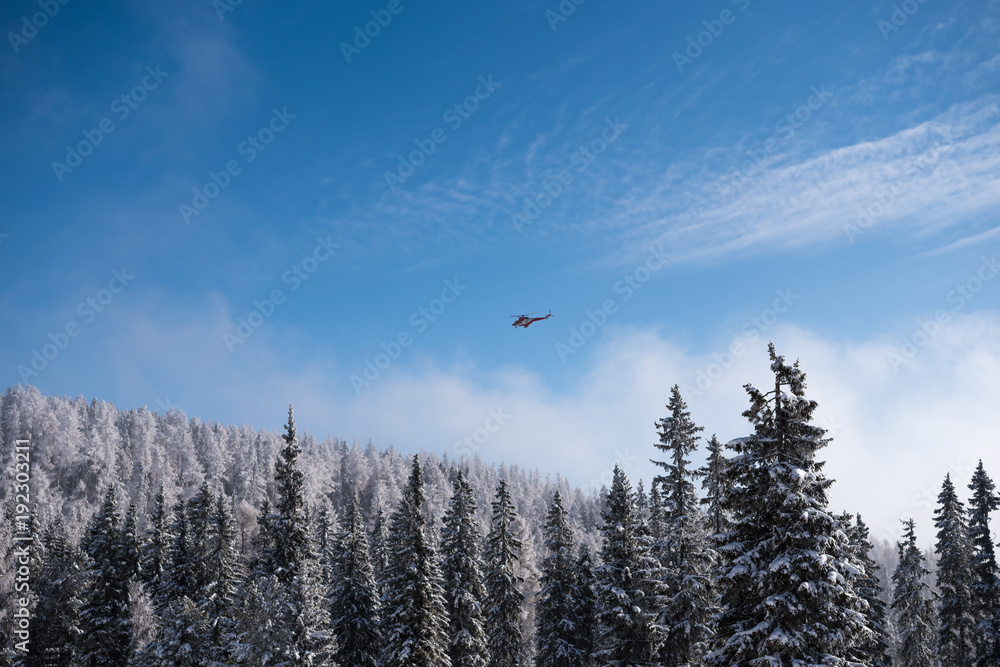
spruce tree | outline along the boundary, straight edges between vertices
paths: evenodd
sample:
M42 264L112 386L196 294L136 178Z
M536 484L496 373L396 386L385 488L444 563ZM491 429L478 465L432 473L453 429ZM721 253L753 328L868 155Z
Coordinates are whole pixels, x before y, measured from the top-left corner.
M488 655L484 625L482 602L486 595L482 574L481 539L479 524L475 517L477 506L472 489L462 472L458 472L453 485L454 492L443 520L441 535L442 570L444 579L444 589L449 619L448 635L449 645L448 650L452 667L485 667Z
M170 559L170 550L173 537L169 528L170 517L167 511L163 485L161 485L155 498L153 512L149 519L145 540L140 553L140 578L148 593L154 601L164 600L164 588L169 577Z
M384 582L389 563L388 544L388 523L380 505L376 513L376 517L373 525L370 543L371 560L375 579L378 589L380 599L384 592Z
M596 665L612 667L653 667L658 664L657 656L663 643L665 628L657 621L663 602L659 563L650 553L651 539L635 507L635 499L626 476L616 465L613 472L612 486L607 498L602 527L602 565L596 569L597 614L598 628L593 658Z
M384 645L382 667L451 667L448 651L448 619L441 574L436 554L429 538L423 513L424 497L422 475L418 457L414 456L410 477L399 504L392 516L388 540L389 562L386 570L382 606L382 633Z
M827 444L824 430L811 423L817 403L805 397L805 375L796 363L789 367L769 344L774 389L765 393L745 384L752 405L744 414L755 428L752 436L729 443L737 454L726 464L733 487L727 494L726 510L731 514L732 526L720 548L725 561L725 575L720 583L722 607L717 622L718 647L710 657L713 665L754 664L811 664L844 665L857 638L868 633L856 595L845 578L851 568L846 537L839 530L839 520L827 511L829 485L815 453Z
M728 522L725 509L727 494L731 485L727 475L727 460L723 451L723 447L714 433L707 445L708 456L704 467L699 470L703 479L701 485L705 493L704 497L700 499L700 504L706 506L706 510L709 528L713 536L721 536L728 528Z
M715 558L696 499L693 481L699 474L688 469L690 462L687 458L697 447L696 436L703 429L693 423L678 386L674 385L668 405L671 414L657 423L661 441L654 446L668 455L668 461L652 461L663 469L665 474L654 479L654 485L661 484L664 490L665 517L663 535L655 550L661 561L667 598L660 623L668 629L661 651L661 661L666 667L701 666L703 657L708 651L713 634L711 619L714 613L714 592L712 574Z
M574 537L567 521L567 513L563 506L560 494L556 490L545 526L545 543L547 554L542 563L541 591L536 610L537 667L579 667L583 660L583 652L578 643L579 639L575 616L578 610L578 602L575 597L577 582L577 572L574 560Z
M869 540L869 530L859 513L853 526L848 515L843 518L843 525L848 537L851 560L856 564L857 573L852 576L851 583L861 602L860 609L865 619L865 626L872 631L858 637L856 655L858 660L868 667L891 667L891 660L889 656L886 605L881 596L883 591L878 575L879 566L871 556L872 544Z
M114 487L109 486L99 511L90 522L83 543L83 548L89 559L89 566L86 575L87 579L80 611L80 620L83 633L79 643L79 655L78 664L82 667L121 667L127 664L131 656L132 644L132 623L129 587L131 579L128 559L124 555L122 520L117 508L117 499Z
M273 540L273 570L280 582L288 584L304 568L304 563L310 556L308 525L305 514L304 489L304 475L297 462L302 450L298 444L292 406L290 404L286 432L282 435L285 445L275 466L275 479L278 497L274 516L271 520L271 536Z
M160 599L154 599L154 604L161 609L171 602L182 597L195 598L198 592L195 577L195 549L189 534L190 524L188 520L188 509L184 501L180 501L173 507L173 518L170 530L173 540L169 551L170 565L167 580L160 590L161 594Z
M485 601L486 628L489 656L488 667L518 667L522 650L521 607L524 597L519 588L521 581L515 570L522 546L521 542L513 533L516 514L505 480L500 480L492 507L491 529L487 537L485 555L486 572L485 583L487 594Z
M82 633L79 615L80 610L84 572L82 555L69 541L62 520L46 528L42 538L44 557L35 588L38 598L38 603L32 614L32 620L29 664L50 665L57 667L67 667L75 646Z
M973 492L969 505L969 538L972 548L973 583L971 589L974 610L977 622L976 647L978 666L983 667L1000 665L1000 574L989 524L991 512L1000 508L1000 498L997 494L994 482L987 474L980 459L968 488Z
M900 633L898 647L894 667L935 667L934 638L934 609L930 591L924 579L929 573L924 566L924 557L917 545L913 518L905 522L904 541L897 544L898 552L898 564L892 576L893 586L892 612Z
M135 663L136 667L206 667L212 664L212 641L211 630L202 612L190 598L182 596L172 600L163 611L161 623L156 639L145 646L136 657Z
M591 554L587 546L582 546L576 564L576 578L574 583L573 596L576 603L576 608L573 615L575 634L574 643L580 650L582 667L589 667L594 664L592 658L595 646L595 639L597 632L597 601L596 580Z
M207 544L204 555L204 570L206 574L206 584L201 596L200 608L204 615L211 633L214 659L221 661L223 657L220 650L235 624L235 609L239 596L239 591L245 576L240 555L236 547L236 532L232 516L224 498L221 494L215 501L215 506L210 517L210 528L206 533Z
M331 549L331 571L330 608L331 626L338 641L337 664L359 667L377 667L381 648L381 637L379 629L379 604L378 593L369 556L368 542L356 494L347 506L341 520L340 530Z
M972 597L973 576L971 547L969 540L964 505L958 498L953 483L947 474L938 498L939 507L935 510L935 526L938 530L935 551L938 557L937 586L940 598L938 608L939 627L937 652L941 667L967 667L975 663L977 626Z

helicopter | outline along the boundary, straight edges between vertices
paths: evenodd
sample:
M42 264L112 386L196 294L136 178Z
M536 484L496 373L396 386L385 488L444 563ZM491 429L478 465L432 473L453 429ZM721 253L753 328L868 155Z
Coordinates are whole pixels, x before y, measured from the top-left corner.
M531 324L535 322L545 320L553 316L550 311L546 316L534 318L529 317L535 313L530 313L526 315L511 315L512 318L516 318L512 326L526 328Z

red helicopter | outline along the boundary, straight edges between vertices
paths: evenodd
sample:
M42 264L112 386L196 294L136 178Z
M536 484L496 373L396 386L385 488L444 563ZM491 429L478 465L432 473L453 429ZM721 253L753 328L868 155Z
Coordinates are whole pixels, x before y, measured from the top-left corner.
M545 320L553 316L550 311L546 316L534 318L529 316L535 313L530 313L527 315L513 316L515 315L509 316L517 319L511 326L527 328L531 324L535 322Z

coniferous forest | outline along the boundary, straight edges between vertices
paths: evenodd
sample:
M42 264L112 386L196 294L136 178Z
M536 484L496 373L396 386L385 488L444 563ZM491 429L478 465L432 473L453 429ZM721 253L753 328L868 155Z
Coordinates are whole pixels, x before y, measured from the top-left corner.
M164 414L140 409L120 410L107 403L44 396L31 386L10 388L0 404L4 478L0 527L0 665L119 667L223 666L314 667L807 667L983 667L1000 665L1000 581L990 518L1000 505L996 487L981 462L970 481L944 477L934 516L934 553L921 552L912 518L891 554L873 544L858 508L831 509L821 450L831 442L812 420L817 404L808 397L805 372L770 348L773 387L746 386L750 435L723 443L693 421L678 386L673 387L650 454L660 472L644 483L615 468L610 488L585 493L563 480L481 460L383 450L299 433L291 406L281 433L202 422L172 410ZM701 468L690 463L699 446L708 453Z

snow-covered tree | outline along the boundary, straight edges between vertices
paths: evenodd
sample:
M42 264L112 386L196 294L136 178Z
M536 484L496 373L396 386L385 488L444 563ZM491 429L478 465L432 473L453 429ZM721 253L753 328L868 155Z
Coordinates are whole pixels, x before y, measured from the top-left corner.
M752 436L728 443L736 453L726 466L733 487L728 493L726 509L732 516L732 527L720 549L725 562L725 574L720 582L722 607L717 622L718 647L711 655L712 665L848 664L849 649L868 631L856 595L845 578L851 568L845 535L839 530L839 520L827 510L829 481L822 470L824 464L816 459L817 451L828 443L823 430L811 423L817 403L805 397L806 379L797 362L789 367L771 344L769 350L774 381L774 391L764 392L745 384L752 405L744 414L755 428Z
M577 574L573 532L567 523L567 513L562 504L561 494L557 491L554 496L545 527L547 555L542 562L541 592L537 603L536 614L537 667L579 667L583 661L583 651L578 643L579 637L575 618L578 611L578 602L575 596L577 584Z
M860 610L865 619L865 624L871 633L865 633L858 637L854 657L867 667L891 667L891 660L889 656L886 604L882 597L883 590L878 574L879 566L871 556L872 544L869 540L869 530L859 514L852 526L849 514L843 517L842 524L848 535L850 557L857 570L849 579L861 603Z
M148 593L154 601L163 600L163 588L169 576L170 560L170 549L173 537L170 531L170 518L166 506L164 488L161 484L156 495L153 512L147 522L146 536L140 551L140 578Z
M308 525L305 513L304 488L304 475L299 466L298 459L302 451L298 443L292 407L290 404L286 432L282 435L285 445L275 466L275 480L278 497L271 523L273 546L273 563L272 570L279 580L287 584L302 570L305 561L311 557Z
M727 475L727 460L723 451L723 447L714 433L706 446L708 453L706 462L699 472L703 479L701 485L705 493L699 504L706 506L709 529L713 535L720 535L728 529L728 522L725 508L728 491L731 485Z
M441 574L436 554L427 533L426 521L423 515L424 497L422 474L419 458L415 456L409 480L399 504L392 516L388 540L389 562L385 575L385 590L382 601L382 634L384 643L382 667L451 667L448 651L448 619Z
M965 667L975 664L977 625L972 596L973 573L971 546L969 542L964 504L958 499L955 487L947 474L938 498L938 506L934 513L937 536L935 551L938 557L937 586L939 595L938 616L939 622L937 651L940 667Z
M516 512L505 480L500 480L492 506L491 529L486 539L485 562L486 568L485 585L487 593L485 601L485 615L490 667L519 667L522 647L522 634L520 620L521 607L524 597L519 588L521 582L515 570L522 546L520 539L513 533Z
M653 551L661 560L667 599L659 622L668 630L661 651L661 662L667 667L699 667L708 651L713 634L711 620L715 612L712 570L716 559L697 503L693 481L699 474L689 469L690 461L686 458L697 449L697 434L703 430L692 421L678 386L674 385L668 405L671 414L657 423L660 440L655 446L669 457L664 461L652 461L664 470L664 474L654 479L654 486L658 484L663 488L665 513L663 535Z
M30 647L33 658L37 657L37 664L52 664L58 667L65 667L82 632L79 615L84 572L82 568L83 560L78 550L69 541L61 520L45 529L42 539L44 558L35 586L38 603L32 614L31 641ZM48 662L43 662L42 656L48 657Z
M340 530L331 549L331 572L330 607L331 625L339 643L335 661L340 665L360 667L376 667L381 650L381 635L379 629L379 597L369 556L369 548L366 533L356 494L349 501L341 520Z
M980 459L969 486L972 494L969 505L969 539L972 549L972 560L973 580L971 590L977 625L976 647L978 666L1000 665L1000 577L993 540L989 524L991 513L1000 507L1000 498L997 494L994 482L987 474Z
M388 522L380 505L377 509L376 516L371 533L370 548L372 567L380 598L384 593L383 585L389 564L388 543Z
M121 667L127 664L131 656L133 631L129 590L130 576L130 564L123 554L122 520L117 508L117 498L114 486L109 486L100 509L89 524L83 546L89 561L82 604L80 608L80 620L83 633L78 644L78 664L82 667Z
M206 575L206 583L200 597L200 607L204 614L212 637L212 657L220 662L223 658L222 648L234 625L240 588L244 580L243 564L236 546L236 533L233 520L225 499L220 494L215 501L215 506L210 516L210 525L206 535L206 547L204 551L204 571Z
M488 655L485 633L482 602L486 595L482 574L481 537L479 525L475 517L477 506L472 489L463 473L458 472L453 486L454 492L443 520L441 535L442 568L449 621L448 635L450 656L452 667L485 667Z
M134 664L138 667L208 667L212 658L212 639L211 630L202 612L190 598L183 596L172 600L163 611L161 625L155 640L146 645L137 655Z
M658 664L657 656L663 643L665 628L657 621L663 602L659 562L651 554L651 538L637 511L634 495L626 477L616 464L603 518L602 565L596 569L597 614L598 628L593 657L595 664L610 667L653 667Z
M587 546L581 546L579 556L576 562L576 578L573 591L573 597L577 605L573 615L575 634L574 643L581 651L581 666L590 667L593 663L592 656L595 646L595 639L597 632L597 583L591 554Z
M898 564L892 576L893 586L893 596L891 608L899 633L899 642L894 663L894 667L935 667L934 636L935 614L930 590L924 580L928 573L924 565L924 557L917 545L913 518L905 522L904 540L898 543Z

